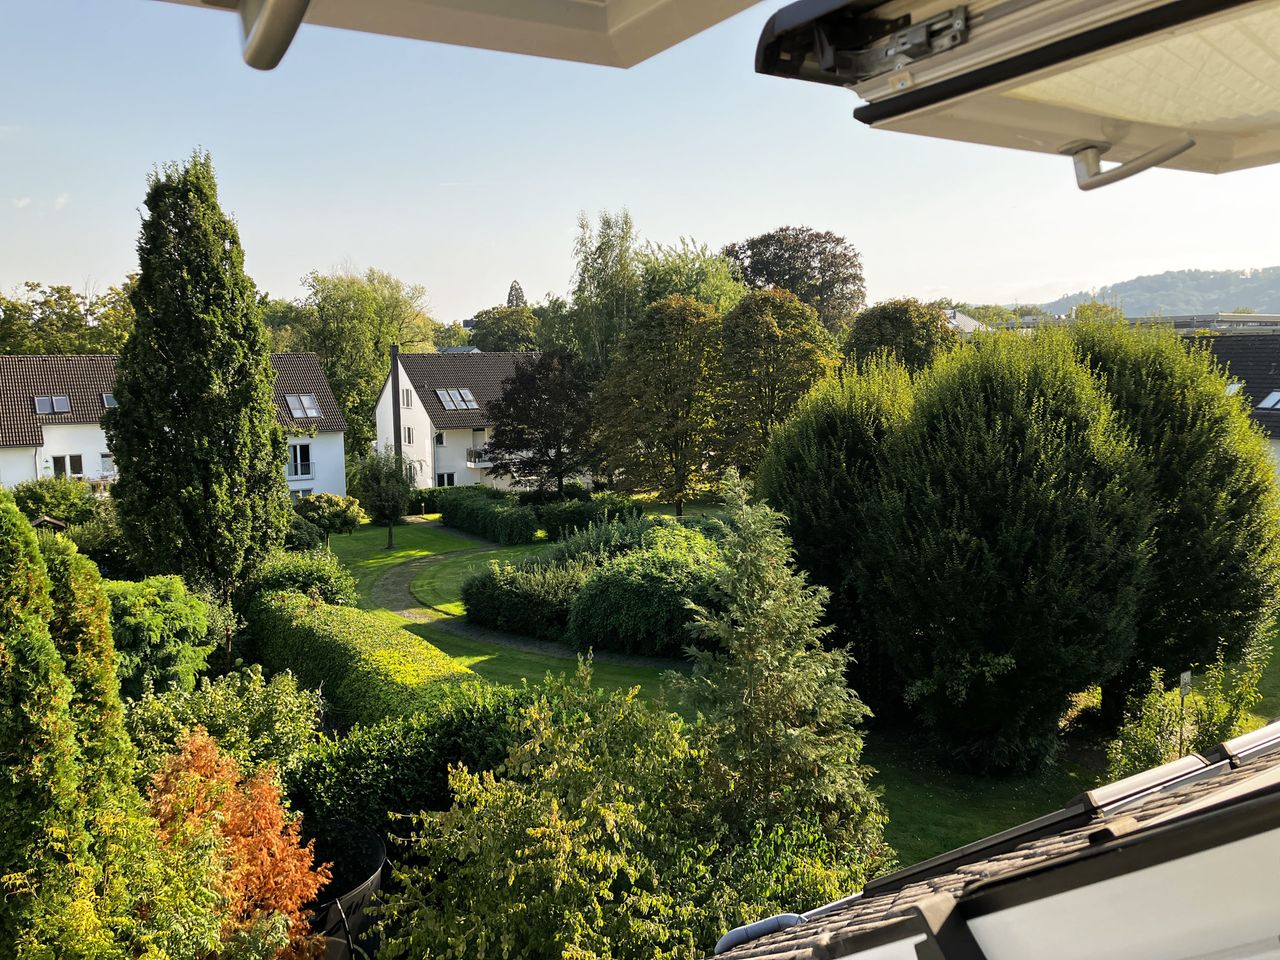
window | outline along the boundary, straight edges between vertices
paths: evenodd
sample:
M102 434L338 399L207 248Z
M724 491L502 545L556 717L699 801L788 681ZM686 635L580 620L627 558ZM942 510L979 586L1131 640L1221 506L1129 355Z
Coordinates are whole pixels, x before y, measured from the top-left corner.
M302 395L286 395L286 399L291 415L295 418L318 418L320 414L315 396L310 394Z
M1235 381L1228 384L1225 391L1227 396L1235 396L1241 392L1243 385L1240 381Z
M435 446L442 447L446 445L446 440L444 432L440 431L437 431L434 436L434 442Z
M69 397L63 395L56 395L52 397L53 413L66 413L70 411Z
M53 396L37 396L33 398L36 414L66 413L70 411L69 397L62 395L55 395Z
M436 389L435 393L446 410L478 409L478 404L470 390L466 388L456 389Z
M81 455L60 455L52 458L54 477L63 477L67 476L78 477L83 477L83 459Z
M112 476L116 473L115 468L114 457L109 453L102 453L100 456L100 474L107 476Z
M450 487L455 485L455 472L436 473L436 487Z
M407 445L413 445L414 441L414 433L413 428L409 426L405 426L403 429L403 442Z
M302 498L311 496L313 492L311 488L304 488L290 491L291 498L295 503Z
M411 388L401 388L401 406L404 408L412 408L412 397L413 393Z
M287 475L289 479L298 479L311 477L313 473L313 466L310 455L310 444L292 444L290 448L290 457Z
M113 393L103 393L101 396L103 405L105 409L112 409L118 407L115 399Z
M1257 406L1258 409L1275 409L1280 403L1280 391L1271 391Z

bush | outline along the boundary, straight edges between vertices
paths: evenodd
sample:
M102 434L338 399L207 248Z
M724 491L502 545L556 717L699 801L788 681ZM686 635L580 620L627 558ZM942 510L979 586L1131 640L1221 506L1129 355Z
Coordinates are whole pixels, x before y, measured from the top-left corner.
M523 489L515 491L515 495L522 506L540 507L563 502L584 502L591 499L592 494L578 481L569 481L564 484L563 494L553 489Z
M413 493L410 500L411 506L415 506L423 514L436 514L441 512L441 503L440 496L442 492L450 488L441 487L417 488Z
M468 619L472 622L504 631L556 642L563 641L567 629L571 603L598 566L595 560L581 559L554 564L490 562L487 569L470 577L463 585L462 598Z
M1060 720L1073 694L1115 676L1131 655L1145 569L1150 523L1145 471L1107 399L1063 333L1028 338L1010 334L982 337L976 345L946 354L920 378L908 422L888 440L884 483L858 564L868 586L863 598L906 685L906 696L959 762L986 768L1031 768L1056 753Z
M714 543L698 531L676 526L659 526L644 534L642 548L608 560L593 574L570 604L568 640L580 650L605 649L649 656L681 656L690 639L688 628L693 619L689 601L704 607L714 607L714 585L718 569L718 552Z
M541 565L552 565L572 560L592 558L599 562L640 546L647 532L657 526L677 524L674 519L643 514L625 514L615 520L605 523L592 523L574 531L526 562Z
M320 549L326 545L326 538L323 530L303 517L296 513L291 516L288 529L285 536L284 546L287 551L311 551Z
M910 370L918 370L928 365L938 353L950 348L960 341L959 335L950 325L944 311L936 304L926 304L914 299L901 299L882 302L864 310L855 317L844 344L844 351L849 360L860 363L883 351L888 351Z
M516 740L512 717L530 697L503 687L471 684L459 689L459 695L428 707L424 711L354 728L344 736L328 741L310 753L288 777L289 793L295 807L318 829L326 823L356 823L381 832L386 828L388 813L414 813L447 809L452 802L447 780L450 765L462 764L475 772L496 769Z
M601 492L583 500L568 500L546 504L538 509L538 518L549 539L557 540L574 531L582 529L593 523L607 523L628 516L640 515L643 511L631 497L611 492Z
M11 488L15 504L28 520L35 521L45 516L70 524L84 523L94 517L96 498L87 482L67 477L46 477L20 483Z
M368 518L355 498L348 496L344 497L328 493L320 493L300 498L295 504L296 514L316 526L322 533L324 546L328 546L330 536L334 534L349 534L355 531L361 523L365 522Z
M388 717L409 715L455 694L458 685L478 679L472 672L423 639L372 613L348 607L329 605L296 592L260 593L249 608L248 631L261 662L270 670L292 669L304 687L321 689L335 720L343 724L373 723Z
M301 553L277 552L270 555L250 576L244 588L244 606L260 593L294 591L312 596L328 604L343 606L358 606L359 596L356 581L346 567L331 554L322 550Z
M216 679L203 678L195 690L173 689L157 694L149 681L145 685L140 699L130 702L125 720L129 734L138 751L141 775L149 777L184 735L201 726L216 741L221 751L232 757L250 773L270 764L285 774L297 766L307 752L320 743L322 699L318 692L300 688L295 677L287 670L265 680L261 666L254 665Z
M852 683L879 714L890 712L900 704L901 688L881 649L878 634L868 622L861 596L865 585L858 576L858 559L867 548L866 530L878 497L885 437L903 424L911 406L912 385L906 369L890 359L878 358L839 379L824 381L801 401L784 424L774 432L756 476L757 494L788 518L787 531L792 540L798 565L832 593L827 615L838 631L838 640L851 645L855 663L851 673Z
M534 541L539 526L536 514L530 507L521 507L514 498L488 488L476 486L447 488L440 498L443 523L503 545L527 544Z
M121 696L140 697L146 681L164 690L174 687L188 692L194 688L197 675L206 667L208 658L216 646L216 638L209 643L208 607L198 595L189 591L180 576L153 576L140 582L108 581L104 585L111 605L112 632L116 650Z

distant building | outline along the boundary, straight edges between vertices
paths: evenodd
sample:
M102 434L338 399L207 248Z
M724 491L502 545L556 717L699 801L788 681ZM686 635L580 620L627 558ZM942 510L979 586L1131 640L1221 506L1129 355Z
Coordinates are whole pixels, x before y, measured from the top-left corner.
M518 362L537 356L530 353L480 352L449 352L426 354L398 354L392 361L398 364L398 396L393 390L391 374L385 379L375 410L378 451L396 450L395 405L399 405L400 451L423 487L485 483L492 486L509 485L488 476L487 469L491 464L485 449L493 427L486 406L501 397L503 381L513 376Z
M1242 394L1249 402L1252 418L1268 436L1273 458L1280 467L1280 336L1276 336L1276 332L1243 334L1235 333L1201 338L1200 342L1207 344L1218 361L1223 364L1232 380L1228 388L1229 392Z
M946 313L949 326L964 337L988 329L986 324L956 309L946 309Z
M103 489L116 478L116 468L99 421L104 410L115 407L116 355L8 355L0 357L0 485L8 486L45 476L71 476ZM289 439L286 479L294 497L323 492L345 495L345 422L315 353L273 354L277 416Z

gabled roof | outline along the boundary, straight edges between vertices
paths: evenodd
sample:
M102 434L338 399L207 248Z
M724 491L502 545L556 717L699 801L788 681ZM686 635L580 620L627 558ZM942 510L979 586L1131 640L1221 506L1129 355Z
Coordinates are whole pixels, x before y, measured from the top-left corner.
M114 391L116 357L111 355L76 356L72 355L2 355L0 359L0 447L30 447L43 445L43 424L96 424L104 409L102 394ZM70 412L58 414L36 414L33 396L66 395L70 402Z
M270 356L275 372L275 400L280 423L287 432L304 432L314 429L317 433L346 431L347 425L341 410L332 393L316 353L277 353ZM309 394L315 396L321 415L317 418L293 419L285 397L291 394L296 395Z
M486 405L501 398L503 381L514 375L518 361L532 361L537 355L533 353L500 352L399 354L403 369L436 429L459 429L484 427L491 424ZM436 394L436 389L470 389L477 403L477 409L448 410Z
M117 355L0 355L0 447L35 447L44 444L43 427L47 424L97 424L104 410L102 395L115 390ZM275 398L279 422L289 433L320 432L345 432L346 424L315 353L272 354L271 360L276 373ZM314 394L321 414L320 418L295 419L290 415L286 399L287 394ZM67 413L36 414L33 396L68 396L71 410Z
M1201 848L1226 843L1225 834L1239 833L1242 840L1280 821L1280 724L1274 724L1216 747L1081 795L1060 811L874 881L858 895L803 914L789 914L761 922L756 931L730 933L738 945L724 941L716 960L822 960L857 956L873 946L922 933L940 949L920 956L952 957L944 941L949 937L958 957L973 957L963 949L972 939L967 922L1003 905L1029 903L1150 865L1168 862ZM744 943L744 936L774 929Z
M1259 409L1257 405L1271 393L1280 390L1280 334L1223 334L1216 336L1197 338L1197 343L1207 343L1214 356L1225 366L1230 377L1242 383L1242 394L1248 398L1253 419L1272 437L1280 436L1280 409Z

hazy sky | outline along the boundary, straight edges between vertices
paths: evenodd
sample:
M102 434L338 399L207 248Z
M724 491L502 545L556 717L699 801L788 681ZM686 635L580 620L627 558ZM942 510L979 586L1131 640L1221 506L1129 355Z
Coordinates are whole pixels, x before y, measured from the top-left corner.
M1164 269L1261 267L1280 264L1280 166L1221 176L1158 171L1085 195L1076 189L1068 160L869 130L850 118L856 100L848 91L754 75L751 62L760 28L780 0L769 0L657 57L625 71L304 26L281 66L271 74L251 70L240 60L237 18L225 13L140 0L4 0L0 5L0 289L31 279L101 290L136 268L135 243L148 170L203 145L214 157L224 207L238 220L251 276L272 295L293 297L308 270L376 266L426 287L435 316L455 321L504 299L510 280L518 279L531 299L568 290L576 215L628 206L643 237L668 243L683 235L717 246L785 224L804 224L845 234L861 250L871 299L908 295L986 302L1032 302Z

